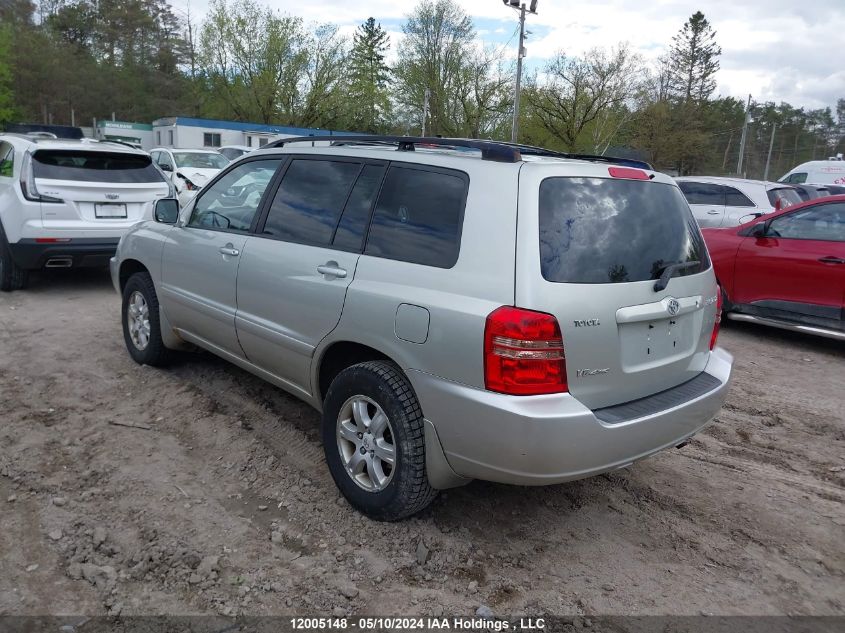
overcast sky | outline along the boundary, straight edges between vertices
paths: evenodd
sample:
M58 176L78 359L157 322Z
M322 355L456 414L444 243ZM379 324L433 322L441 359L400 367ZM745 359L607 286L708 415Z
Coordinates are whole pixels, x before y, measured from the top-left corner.
M596 46L609 47L625 41L650 61L665 51L674 35L693 12L702 10L717 32L717 40L722 49L717 93L745 99L750 91L756 101L783 101L808 108L835 107L837 98L845 97L845 0L699 0L695 2L680 0L538 0L538 16L529 15L528 28L532 33L526 44L528 69L541 69L545 59L561 48L568 54L578 54ZM258 0L280 11L302 16L308 21L329 22L339 25L345 33L351 33L358 24L370 16L376 18L391 35L393 54L401 33L402 20L416 4L414 0ZM513 58L516 51L517 12L504 6L501 0L454 0L472 16L480 38L490 45L501 47ZM190 0L192 13L201 20L209 0ZM171 0L175 7L184 9L188 0Z

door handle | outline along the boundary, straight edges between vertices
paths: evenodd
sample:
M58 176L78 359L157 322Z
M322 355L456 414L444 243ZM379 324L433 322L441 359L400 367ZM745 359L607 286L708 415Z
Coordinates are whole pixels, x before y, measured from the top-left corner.
M719 215L721 212L717 210L710 210L706 213L709 215Z
M348 272L344 269L339 267L338 263L334 261L330 261L325 264L317 266L317 271L319 274L338 278L346 278Z
M239 256L240 251L234 247L231 243L219 248L219 252L223 255L234 257Z
M818 261L823 263L830 264L845 264L845 258L840 258L833 256L826 256L819 259Z

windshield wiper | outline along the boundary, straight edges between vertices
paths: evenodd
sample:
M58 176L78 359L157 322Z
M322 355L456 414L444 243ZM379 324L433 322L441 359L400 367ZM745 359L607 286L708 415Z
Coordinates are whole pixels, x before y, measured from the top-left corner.
M700 265L702 263L696 259L692 261L680 262L673 262L665 264L658 269L660 276L653 286L655 292L660 292L666 288L670 279L675 272Z

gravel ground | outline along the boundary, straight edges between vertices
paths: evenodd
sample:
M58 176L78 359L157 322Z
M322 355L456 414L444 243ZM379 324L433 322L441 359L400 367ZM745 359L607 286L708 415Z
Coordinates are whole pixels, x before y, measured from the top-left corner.
M626 469L588 480L546 488L521 488L477 482L445 493L422 516L396 524L379 524L362 517L340 498L323 462L316 412L285 393L208 354L187 355L165 371L135 365L125 351L119 324L119 302L103 271L35 276L31 289L0 297L0 614L175 614L472 615L483 604L502 616L546 614L762 614L845 615L845 508L845 345L757 327L727 324L720 341L736 358L734 386L717 422L683 449L665 452Z

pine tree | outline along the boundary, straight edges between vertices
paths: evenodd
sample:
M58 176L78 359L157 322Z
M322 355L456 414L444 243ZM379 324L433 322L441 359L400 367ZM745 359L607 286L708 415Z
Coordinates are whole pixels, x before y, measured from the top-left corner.
M721 49L715 40L716 33L702 12L696 11L675 36L669 55L670 87L673 97L685 104L693 102L699 103L709 98L716 89L715 75L719 69L719 58Z
M353 40L353 46L350 57L350 95L354 104L351 125L359 131L380 132L386 121L390 104L388 82L391 71L385 62L386 53L389 47L389 35L371 16L357 28Z

